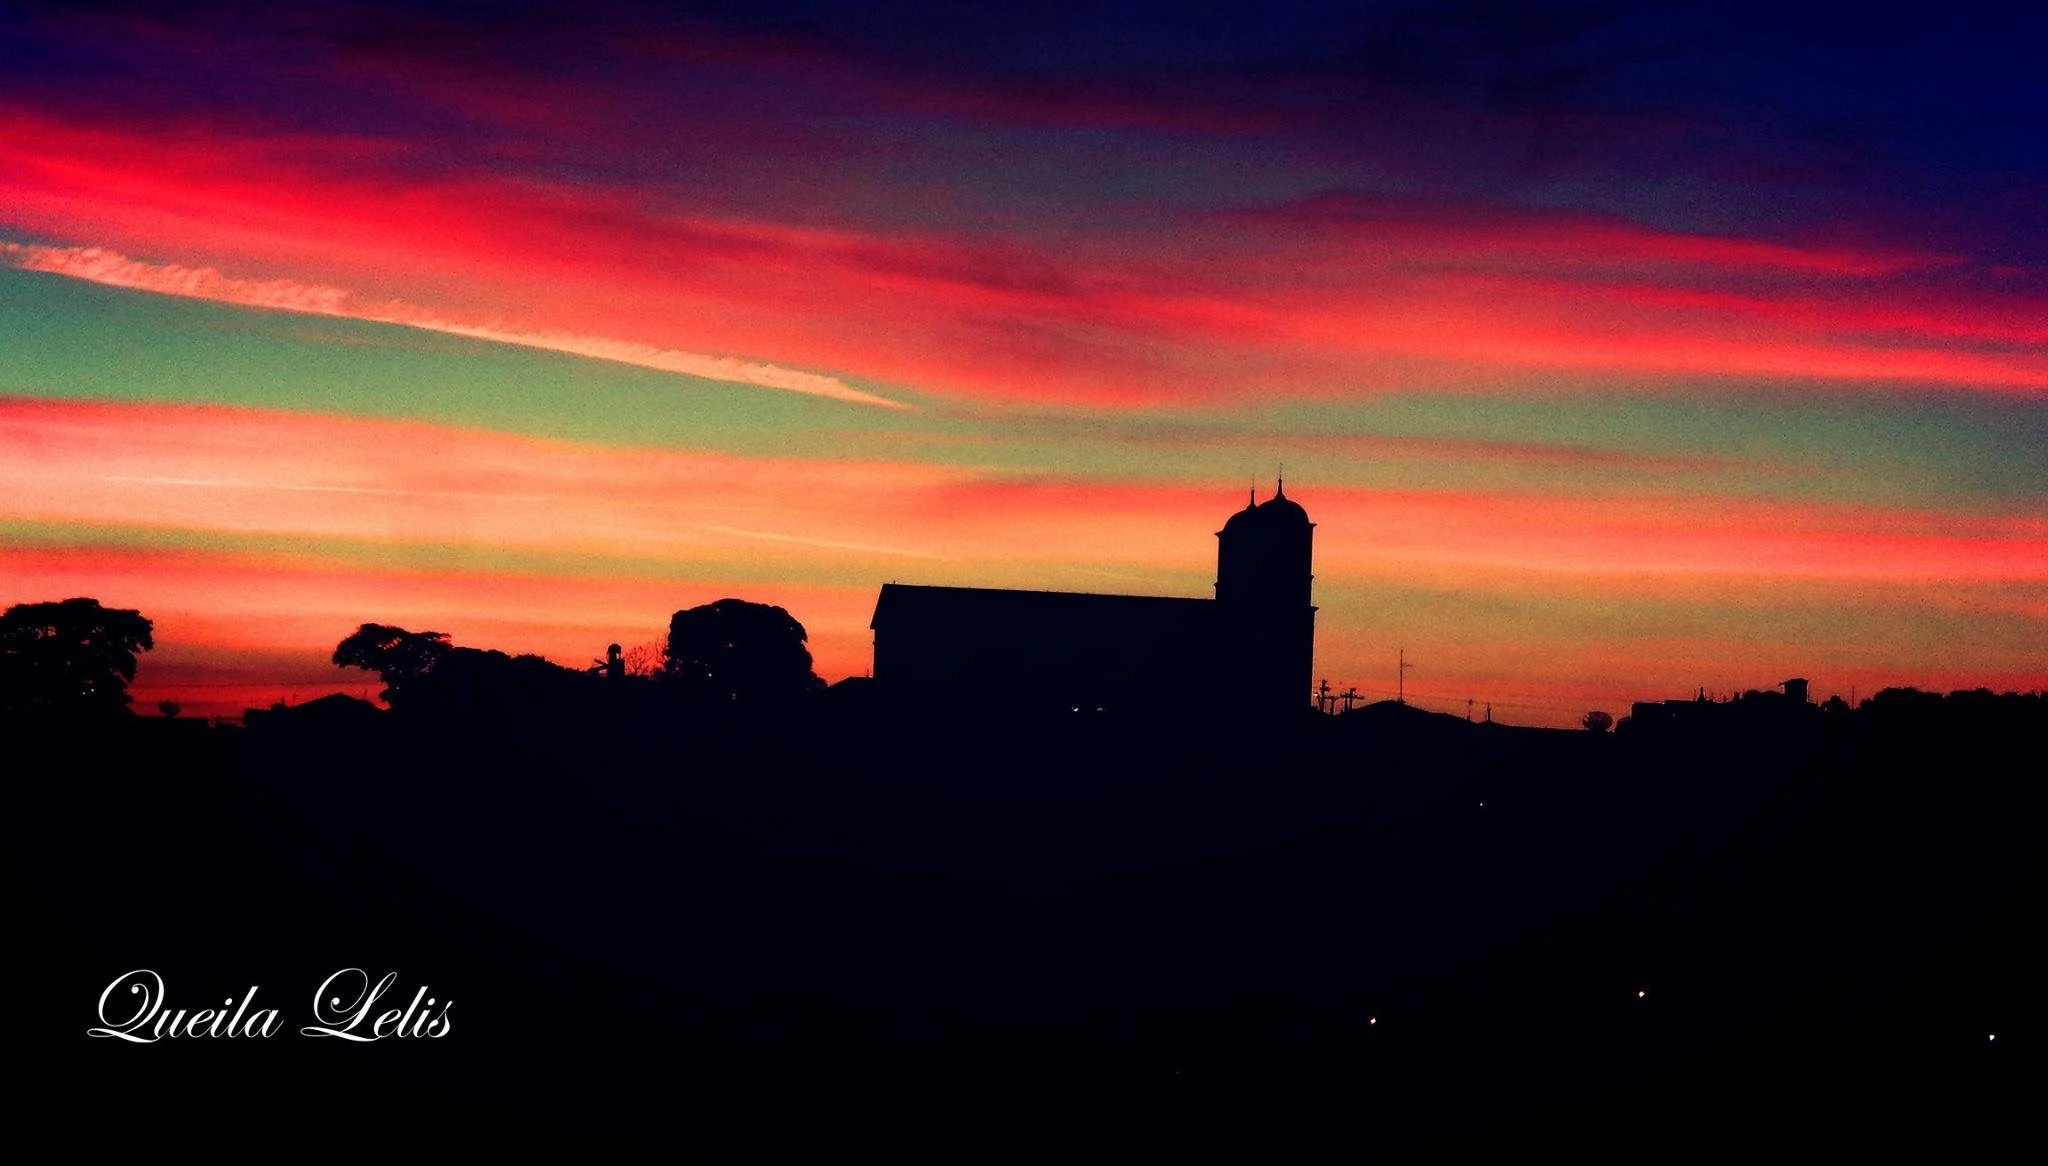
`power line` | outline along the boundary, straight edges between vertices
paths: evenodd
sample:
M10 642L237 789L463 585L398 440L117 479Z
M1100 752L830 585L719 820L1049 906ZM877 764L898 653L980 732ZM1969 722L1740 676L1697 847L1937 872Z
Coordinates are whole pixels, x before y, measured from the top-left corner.
M1558 706L1493 700L1488 703L1498 707L1579 715L1588 710L1578 707ZM1459 698L1424 697L1406 703L1425 703L1444 706L1445 711L1455 711ZM1400 691L1363 687L1359 687L1355 690L1363 694L1400 697L1404 695ZM1467 703L1476 703L1476 697Z
M1490 702L1497 706L1546 711L1569 712L1582 712L1586 710L1572 707L1531 704L1495 700ZM1395 690L1368 688L1360 687L1359 692L1387 696L1397 695ZM1460 698L1423 697L1419 699L1455 704Z

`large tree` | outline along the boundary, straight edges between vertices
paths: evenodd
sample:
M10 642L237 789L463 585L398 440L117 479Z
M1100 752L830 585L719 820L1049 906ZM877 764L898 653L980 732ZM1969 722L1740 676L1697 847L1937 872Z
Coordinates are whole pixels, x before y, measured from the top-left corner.
M103 714L124 712L131 699L126 690L138 668L137 652L153 650L152 623L135 610L105 608L94 598L74 598L61 601L15 605L0 614L0 712L15 714Z
M685 685L689 690L715 699L754 702L785 697L823 687L813 672L805 628L783 608L730 598L674 613L666 646L664 676Z
M337 666L353 666L376 672L387 686L380 696L389 704L402 699L406 690L427 675L453 651L446 634L432 631L413 632L399 627L366 623L337 646L332 659Z

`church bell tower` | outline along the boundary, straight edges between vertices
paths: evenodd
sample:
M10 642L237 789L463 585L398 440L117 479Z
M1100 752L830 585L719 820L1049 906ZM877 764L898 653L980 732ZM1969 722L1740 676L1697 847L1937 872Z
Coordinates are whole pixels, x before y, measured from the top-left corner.
M1311 698L1315 608L1311 601L1313 524L1300 504L1284 496L1284 482L1277 482L1274 496L1261 504L1252 496L1246 508L1231 516L1219 534L1216 598L1226 643L1225 678L1247 710L1282 715L1307 707Z

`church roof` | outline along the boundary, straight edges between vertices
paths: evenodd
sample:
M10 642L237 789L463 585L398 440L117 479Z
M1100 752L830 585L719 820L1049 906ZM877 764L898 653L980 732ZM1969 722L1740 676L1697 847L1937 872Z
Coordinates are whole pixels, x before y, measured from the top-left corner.
M911 585L888 582L882 586L870 628L879 628L885 620L959 620L1014 619L1024 615L1069 619L1141 620L1147 618L1189 618L1213 608L1213 599L1004 589Z

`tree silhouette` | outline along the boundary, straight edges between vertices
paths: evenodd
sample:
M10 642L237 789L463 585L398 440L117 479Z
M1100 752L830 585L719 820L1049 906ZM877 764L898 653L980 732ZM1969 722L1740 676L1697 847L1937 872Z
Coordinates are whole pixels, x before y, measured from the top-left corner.
M715 699L751 702L780 698L822 687L822 682L813 672L805 628L783 608L728 598L673 614L665 653L664 678L684 685L689 692Z
M366 623L337 646L331 661L338 666L357 667L377 672L387 686L380 695L388 704L401 700L408 687L414 685L448 657L452 649L446 634L432 631L413 632L398 627Z
M137 670L137 652L153 649L152 623L135 610L103 608L96 598L72 598L63 601L15 605L0 614L0 713L23 714L101 715L125 712L131 698L125 689Z
M569 681L579 674L532 654L513 656L498 650L452 646L438 653L430 669L408 682L402 693L406 709L436 715L496 715L543 708L567 694Z
M1614 721L1611 715L1604 711L1596 710L1587 713L1582 719L1581 723L1584 728L1595 733L1604 733L1613 727Z
M663 669L665 657L665 644L658 639L626 647L623 652L623 660L626 676L643 678L656 676Z

